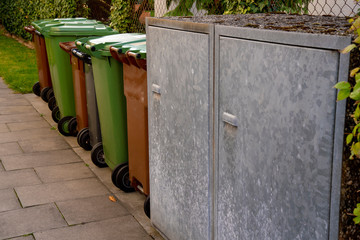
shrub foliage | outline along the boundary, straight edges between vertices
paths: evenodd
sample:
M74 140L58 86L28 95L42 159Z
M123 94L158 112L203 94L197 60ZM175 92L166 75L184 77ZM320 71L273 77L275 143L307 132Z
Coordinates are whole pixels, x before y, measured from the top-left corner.
M31 39L31 36L24 30L24 26L29 25L33 21L39 19L57 18L70 17L86 17L89 13L89 9L86 3L86 0L0 0L0 20L3 26L11 33L22 37L26 39Z

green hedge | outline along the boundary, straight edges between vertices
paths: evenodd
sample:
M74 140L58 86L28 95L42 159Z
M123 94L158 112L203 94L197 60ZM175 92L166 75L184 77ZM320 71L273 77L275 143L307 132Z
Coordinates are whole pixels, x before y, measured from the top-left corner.
M89 8L87 7L86 0L0 0L0 20L5 29L11 33L22 37L25 39L31 39L31 35L24 30L24 26L29 25L33 21L39 19L55 18L66 17L87 17L89 13Z

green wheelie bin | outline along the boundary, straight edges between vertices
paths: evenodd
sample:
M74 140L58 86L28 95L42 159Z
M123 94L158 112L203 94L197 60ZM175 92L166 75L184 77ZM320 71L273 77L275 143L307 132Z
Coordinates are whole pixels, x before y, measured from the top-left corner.
M109 49L111 45L122 43L130 43L143 42L146 37L144 34L129 33L125 34L120 34L98 38L80 39L76 41L78 49L90 55L92 59L93 72L100 124L102 138L102 142L95 145L92 150L91 157L95 165L102 166L105 162L112 170L112 180L115 186L126 192L135 191L129 182L128 160L127 120L126 105L126 99L124 93L123 70L123 64L112 57ZM99 159L98 156L104 157L106 159ZM102 151L104 154L97 154Z
M54 94L56 99L57 106L52 111L53 120L58 120L58 131L65 136L70 136L71 134L68 128L69 122L72 118L76 116L75 108L73 82L72 75L72 69L68 54L59 47L59 42L67 42L76 40L77 38L89 36L101 36L118 33L109 27L94 20L84 20L86 21L66 22L55 22L51 21L36 25L35 28L44 35L46 46L52 82Z

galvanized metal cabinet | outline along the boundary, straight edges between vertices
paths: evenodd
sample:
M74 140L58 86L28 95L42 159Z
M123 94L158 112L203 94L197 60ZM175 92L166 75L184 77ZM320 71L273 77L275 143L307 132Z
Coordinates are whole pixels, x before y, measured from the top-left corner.
M148 53L151 57L148 62L148 77L149 115L150 178L151 194L151 222L170 239L209 239L210 199L209 195L212 154L211 150L212 142L212 74L208 71L211 61L208 57L212 50L209 40L209 33L194 33L157 27L149 27L147 31L147 41L152 47L148 49Z
M151 221L168 239L338 239L338 230L342 151L345 102L336 103L336 92L332 87L336 82L348 80L349 56L340 54L338 50L350 43L350 37L285 32L234 27L160 19L147 19L149 122L151 209Z
M341 154L334 157L334 150L341 152L342 142L336 141L335 128L343 129L343 121L336 118L336 94L332 88L340 78L347 76L339 76L340 53L334 49L326 49L327 45L323 42L323 48L313 47L319 39L307 34L294 34L298 35L281 39L282 43L278 43L275 38L270 42L261 41L234 36L234 29L222 28L216 39L219 43L216 51L218 62L217 74L218 78L218 137L217 206L217 239L328 239L330 231L334 231L331 236L331 240L337 238L338 214L330 215L330 209L338 209L340 203L331 198L340 195ZM298 40L312 38L311 45L298 46L294 44L294 39ZM338 113L344 117L344 109L342 105Z

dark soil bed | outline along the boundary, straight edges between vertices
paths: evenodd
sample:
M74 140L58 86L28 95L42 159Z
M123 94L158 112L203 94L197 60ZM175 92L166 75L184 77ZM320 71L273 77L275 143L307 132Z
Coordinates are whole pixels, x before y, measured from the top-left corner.
M349 35L348 30L351 26L345 17L323 16L298 15L292 14L247 14L245 15L213 15L197 17L167 17L166 19L178 20L192 22L215 24L240 27L244 27L264 29L299 32L339 35Z
M352 35L348 28L352 27L347 18L340 17L326 16L292 15L283 14L250 14L246 15L227 15L192 17L168 17L165 19L193 22L215 24L241 27L265 29L280 31L286 31L335 35ZM340 218L339 239L344 240L355 240L360 239L360 226L354 224L353 220L354 216L352 214L353 210L360 201L360 159L349 160L350 152L349 147L344 144L343 164L342 175L341 200L340 205ZM345 134L350 133L355 125L350 115L354 110L354 102L348 100L345 127ZM350 69L360 66L360 52L355 50L351 55ZM353 83L355 79L348 79Z

